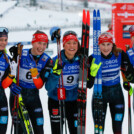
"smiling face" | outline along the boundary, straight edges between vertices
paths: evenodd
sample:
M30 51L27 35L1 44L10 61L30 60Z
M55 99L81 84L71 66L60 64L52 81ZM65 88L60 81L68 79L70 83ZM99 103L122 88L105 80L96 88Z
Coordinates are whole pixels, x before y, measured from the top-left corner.
M72 59L77 51L78 49L78 42L73 39L72 39L68 41L64 44L65 55L66 55L68 59Z
M112 50L113 46L113 44L108 42L103 42L105 43L101 43L100 46L99 44L100 50L103 54L103 55L108 56Z
M8 38L6 37L0 37L0 50L4 50L8 42Z
M36 43L32 43L32 47L33 46L31 50L32 54L36 56L37 55L42 55L44 52L47 46L47 43L45 42L34 42Z

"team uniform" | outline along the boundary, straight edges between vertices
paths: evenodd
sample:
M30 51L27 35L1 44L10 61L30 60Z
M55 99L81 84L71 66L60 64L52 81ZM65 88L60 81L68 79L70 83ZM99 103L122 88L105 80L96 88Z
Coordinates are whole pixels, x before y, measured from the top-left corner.
M0 27L0 133L2 134L6 134L7 127L8 121L8 105L6 95L4 90L8 87L10 87L11 91L14 95L20 94L20 92L21 88L16 85L13 81L14 78L16 74L16 71L13 70L16 70L16 63L10 59L8 55L6 54L6 50L5 48L8 42L8 29L5 27Z
M68 122L68 125L70 134L77 134L77 126L75 126L75 125L77 121L77 97L78 83L79 71L79 67L80 63L79 62L79 58L76 54L72 60L68 60L66 56L65 55L65 50L62 50L61 52L61 56L63 68L62 70L63 78L63 83L65 90L66 88L66 93L65 106L66 118ZM59 86L59 80L62 77L55 74L53 72L48 79L45 85L46 89L48 92L48 97L49 95L48 102L48 106L50 118L52 133L53 134L60 134L60 118L59 107L59 103L57 95L57 89ZM57 58L57 55L53 60L54 64Z
M132 42L132 48L130 49L126 52L128 56L132 66L133 66L133 71L131 72L131 76L133 76L134 77L134 25L132 25L129 29L130 36L133 41ZM130 78L130 82L134 83L134 78L131 77Z
M0 51L0 133L5 134L6 134L7 127L8 121L8 105L6 95L4 90L11 85L12 82L14 77L12 77L8 74L10 74L10 66L6 59L6 57L9 61L9 56L6 54L5 56L3 51Z
M34 132L34 134L44 134L43 126L44 122L44 120L42 106L39 95L39 90L43 85L43 84L47 79L50 72L49 71L48 73L46 68L48 68L51 61L51 59L47 54L43 53L42 55L38 56L33 56L31 53L31 49L23 49L22 52L20 64L19 77L19 85L22 89L21 93L23 98L23 101L25 105L27 110L28 110L29 116L30 117ZM37 79L35 80L35 79L32 78L30 70L32 64L30 63L31 64L26 63L29 61L30 57L31 54L34 60L33 62L36 62L37 68L39 75ZM12 109L14 106L14 97L11 93L10 98L10 103ZM23 132L22 128L21 127L20 122L18 122L19 126L19 134L22 134ZM36 80L37 80L38 82L39 77L42 82L40 83L36 83Z
M107 56L103 56L105 55L101 54L102 70L102 90L103 108L103 127L104 129L105 118L107 109L107 105L109 104L112 120L112 126L114 134L121 134L123 118L124 116L124 109L125 107L124 98L120 82L120 68L124 68L125 66L129 66L130 62L126 53L122 51L119 54L117 58L112 52ZM94 82L89 81L89 83L87 84L89 88L91 88ZM94 57L94 55L93 55L89 57L89 62L91 65L92 60ZM94 110L94 101L92 98L92 113ZM89 76L90 74L90 67L89 69ZM93 117L94 119L94 115L93 113ZM94 96L93 97L94 99Z

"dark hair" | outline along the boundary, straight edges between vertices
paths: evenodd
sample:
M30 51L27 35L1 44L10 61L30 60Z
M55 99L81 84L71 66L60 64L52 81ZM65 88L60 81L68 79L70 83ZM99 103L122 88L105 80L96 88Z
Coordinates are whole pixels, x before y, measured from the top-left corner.
M115 43L113 43L113 46L112 51L115 56L118 57L120 52L122 52L122 49L121 48L117 48L117 47Z
M78 42L78 49L76 53L76 55L80 55L81 51L81 46L79 40Z
M47 34L43 32L39 30L38 30L33 34Z

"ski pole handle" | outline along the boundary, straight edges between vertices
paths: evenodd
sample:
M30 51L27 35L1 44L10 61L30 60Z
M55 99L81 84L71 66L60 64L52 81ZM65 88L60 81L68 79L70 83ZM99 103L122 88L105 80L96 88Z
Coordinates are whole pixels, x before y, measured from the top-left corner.
M57 90L58 94L58 100L65 100L66 99L65 88L63 86L62 88L58 88L58 92Z

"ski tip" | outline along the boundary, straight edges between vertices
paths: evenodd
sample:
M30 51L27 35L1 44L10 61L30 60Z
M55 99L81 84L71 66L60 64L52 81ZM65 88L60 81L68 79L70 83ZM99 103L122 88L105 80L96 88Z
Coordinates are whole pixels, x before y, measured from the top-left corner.
M96 14L96 10L94 8L93 13L94 14Z
M87 14L87 24L90 25L90 14L88 9Z
M100 16L100 10L97 10L97 16Z
M94 9L93 13L93 17L96 17L96 10Z
M86 13L84 8L83 11L83 23L86 24Z

